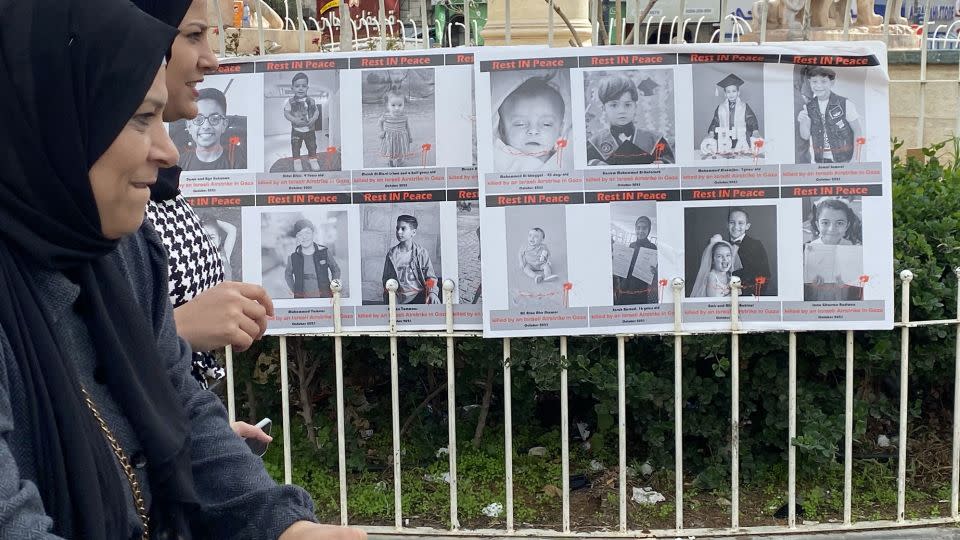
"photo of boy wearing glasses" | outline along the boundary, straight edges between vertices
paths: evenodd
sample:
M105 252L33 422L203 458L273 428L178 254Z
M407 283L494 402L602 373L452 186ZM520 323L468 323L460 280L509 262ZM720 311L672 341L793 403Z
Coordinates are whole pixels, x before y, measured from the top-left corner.
M227 105L224 93L214 88L205 88L200 90L197 105L199 113L194 119L186 121L186 130L193 142L187 148L180 148L179 166L186 171L244 169L248 166L245 147L239 137L223 137L231 121L227 116Z

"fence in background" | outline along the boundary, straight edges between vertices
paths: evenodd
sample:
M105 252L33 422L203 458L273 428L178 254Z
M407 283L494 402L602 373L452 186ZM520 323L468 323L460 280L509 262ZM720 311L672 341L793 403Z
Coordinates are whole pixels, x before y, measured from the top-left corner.
M739 505L739 380L740 328L738 313L740 286L739 277L732 280L730 339L731 375L731 503L729 527L717 529L689 529L684 527L682 346L684 338L691 335L681 325L679 304L684 283L679 277L673 280L676 319L673 332L674 356L675 524L673 530L628 530L627 517L625 359L625 340L633 335L615 336L618 352L619 516L617 529L605 532L575 533L580 537L728 535L732 533L757 534L834 531L923 526L960 522L960 342L960 294L957 300L957 319L910 321L910 288L913 272L901 271L901 320L895 324L901 335L897 499L895 520L852 521L852 479L854 331L845 331L846 349L843 522L808 525L796 523L796 450L793 444L797 428L797 332L788 332L788 517L786 526L741 527ZM571 535L568 411L567 337L559 338L562 482L562 521L560 530L518 529L514 521L511 374L511 338L502 339L504 397L505 529L462 530L458 521L458 506L454 355L456 340L482 338L479 332L453 331L453 281L443 282L447 330L443 332L399 332L396 322L396 280L387 282L389 297L389 330L385 332L346 332L341 325L339 283L333 284L334 332L311 336L331 341L335 357L340 524L348 525L342 338L360 336L389 340L391 373L394 515L393 526L366 527L371 532L418 535L462 535L496 537ZM402 469L399 411L398 342L400 338L445 337L446 341L448 422L450 530L405 527L402 512ZM924 326L954 327L958 330L954 371L953 441L951 463L950 517L907 520L905 510L910 329ZM399 21L385 16L382 0L378 19L342 26L338 22L350 18L343 4L339 18L309 21L318 30L340 39L322 50L355 50L399 48L429 48L427 11L423 2L420 20ZM924 104L928 84L955 84L960 101L960 80L927 80L927 49L960 48L960 21L947 27L942 25L921 34L920 79L890 81L894 84L919 83L919 111L917 147L923 142ZM280 337L280 351L284 468L284 482L291 483L293 457L290 438L290 394L286 335ZM635 19L635 28L644 27L647 36L662 36L666 25L671 36L682 36L685 29L706 24L702 19ZM741 36L754 31L749 21L729 14L731 32L725 40L717 28L709 41L740 41ZM227 349L227 398L230 420L235 418L235 382L231 349ZM567 28L555 25L553 0L544 3L548 32L547 44L553 45L558 33L566 35ZM296 0L297 25L287 17L287 21L300 35L300 52L306 52L306 26L302 18L302 0ZM444 33L450 43L454 24L461 26L468 44L477 28L466 9L464 23L449 23ZM843 36L849 38L851 1L847 0ZM506 7L506 42L510 43L510 0L503 0ZM766 12L760 14L759 42L764 42ZM259 51L266 51L263 28L259 27ZM889 13L884 14L884 37L889 37ZM601 27L594 19L592 23L594 43ZM220 53L225 54L224 32L220 32ZM633 44L640 44L640 32L633 32ZM393 33L396 26L413 30ZM930 13L930 0L925 0L925 13ZM960 113L956 130L960 134ZM960 266L954 272L960 280Z

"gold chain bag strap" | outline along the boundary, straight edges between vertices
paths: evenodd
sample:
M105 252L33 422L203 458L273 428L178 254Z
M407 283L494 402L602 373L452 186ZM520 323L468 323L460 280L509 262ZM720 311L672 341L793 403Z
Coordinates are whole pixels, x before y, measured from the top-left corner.
M140 484L129 459L117 439L109 428L106 422L85 388L81 386L81 390L86 404L94 416L118 461L129 483L137 511L143 526L142 540L149 540L149 517L147 513Z

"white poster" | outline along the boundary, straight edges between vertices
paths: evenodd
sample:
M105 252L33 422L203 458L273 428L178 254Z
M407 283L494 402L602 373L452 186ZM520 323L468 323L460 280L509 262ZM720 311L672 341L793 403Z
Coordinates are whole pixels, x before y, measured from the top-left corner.
M224 261L227 278L263 285L274 301L277 316L270 322L269 333L319 333L333 330L332 282L341 282L342 325L348 330L387 330L389 320L386 281L397 279L397 323L401 330L433 330L445 328L444 280L453 280L456 329L481 328L480 236L473 93L473 50L459 49L455 55L424 51L289 55L227 61L198 87L200 116L171 124L169 129L181 152L182 188Z
M535 49L486 47L476 52L477 137L484 283L483 324L486 337L664 332L674 330L674 278L684 279L679 300L684 331L730 330L732 276L742 281L738 316L743 330L890 329L893 323L892 227L886 56L881 43L816 43L765 45L705 45L622 48Z

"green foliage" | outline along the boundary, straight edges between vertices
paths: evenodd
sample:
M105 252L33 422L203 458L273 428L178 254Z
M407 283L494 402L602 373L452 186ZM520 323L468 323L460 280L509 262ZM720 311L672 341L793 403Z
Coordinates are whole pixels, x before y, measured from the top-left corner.
M558 338L512 339L512 407L517 520L533 522L555 513L557 502L544 492L546 485L560 486L559 384L561 367L568 367L572 472L588 472L592 460L616 466L618 441L617 344L615 338L569 338L567 358L560 358ZM912 269L911 320L955 318L957 279L952 268L960 264L960 144L957 140L925 149L925 160L893 158L894 259L889 270ZM388 523L393 514L389 343L387 339L345 338L343 352L349 506L351 517ZM797 448L803 506L809 518L842 511L842 470L838 474L844 422L845 336L841 333L798 333ZM457 339L455 357L461 519L490 525L499 521L482 515L481 509L492 502L504 503L502 340ZM447 520L448 485L424 480L424 476L447 472L447 457L436 452L447 444L446 344L444 338L399 339L398 348L403 457L404 513ZM725 335L685 336L682 348L684 463L686 476L696 480L687 492L730 490L730 337ZM787 335L780 333L742 335L740 342L740 439L741 477L746 484L782 485L788 444ZM674 339L643 335L626 341L627 453L634 468L648 461L658 472L674 467ZM321 338L305 340L310 364L317 367L308 392L300 393L298 377L291 377L295 413L303 410L299 395L309 396L313 410L312 443L299 415L293 425L294 481L308 488L317 499L320 515L337 516L336 402L332 340ZM900 351L900 332L857 332L855 336L854 455L876 453L876 434L896 434ZM952 379L955 333L946 327L912 328L910 335L910 429L935 429L930 420L945 417L952 401ZM262 349L238 357L236 370L241 384L252 379L252 394L237 387L241 410L280 418L277 342L268 340ZM868 463L857 470L855 491L867 509L895 502L895 481L890 484L890 464ZM472 445L487 389L492 397L477 447ZM282 468L277 443L266 458L273 475ZM639 523L660 518L665 505L636 514ZM588 449L578 440L576 422L584 422L591 433ZM533 445L547 448L545 458L526 455ZM776 489L765 497L782 503L782 493ZM924 516L935 512L929 505L920 511Z

